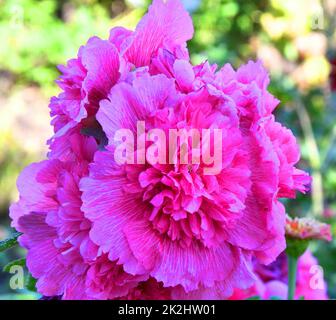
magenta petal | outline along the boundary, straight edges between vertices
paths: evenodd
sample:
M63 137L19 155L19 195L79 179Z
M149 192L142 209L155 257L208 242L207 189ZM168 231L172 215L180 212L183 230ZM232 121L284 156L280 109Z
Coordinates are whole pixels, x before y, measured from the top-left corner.
M162 263L159 269L153 274L158 280L162 281L167 285L173 285L181 284L187 292L199 289L201 282L206 287L212 287L221 282L222 289L219 291L223 297L228 296L233 288L233 276L236 271L240 276L240 283L236 282L236 285L240 287L246 287L251 284L253 277L251 272L247 271L246 266L239 266L241 258L238 253L223 245L220 249L207 249L199 250L198 254L193 249L183 251L173 246L165 252ZM176 261L173 255L181 255L181 261ZM242 277L243 273L247 274L246 278ZM206 261L203 257L207 257ZM183 272L182 270L189 270Z
M90 238L99 246L101 251L109 253L109 260L117 260L124 265L125 271L133 274L143 271L134 257L123 234L122 230L126 225L130 217L137 214L142 214L144 208L140 206L135 205L134 200L124 193L123 188L125 181L122 175L116 171L112 161L108 160L113 158L113 154L105 157L105 152L98 154L96 160L105 162L106 166L102 166L99 164L95 165L96 171L94 178L102 177L106 174L116 176L110 183L103 184L92 178L84 178L81 182L82 197L84 202L82 208L86 215L93 223L90 233ZM95 190L94 194L91 190Z
M174 71L176 79L176 80L182 91L186 90L186 91L192 88L193 81L195 80L195 76L192 67L188 61L182 60L176 60L174 64Z
M107 41L102 40L98 38L91 38L81 52L81 57L83 65L87 70L87 75L83 84L83 89L86 94L84 102L88 103L92 100L97 101L97 105L100 100L106 96L112 87L117 81L119 77L119 65L120 65L118 52L114 45Z
M121 51L123 42L129 37L131 36L133 32L130 30L126 29L122 27L114 27L116 28L112 28L110 31L109 41L117 48L119 52Z
M69 275L71 277L57 260L57 250L53 243L53 240L55 236L55 231L45 223L45 215L35 213L24 216L19 219L20 230L25 234L20 237L20 244L28 249L27 260L27 267L34 277L38 279L37 287L42 294L49 296L58 295L62 294L64 283Z
M46 194L50 188L56 183L56 179L53 177L52 172L57 172L60 163L56 160L52 161L45 161L32 164L23 170L18 179L17 184L20 195L20 201L10 207L10 215L12 219L12 226L18 228L18 220L22 215L27 214L32 211L36 211L36 212L48 210L56 210L58 205L53 199ZM45 184L39 184L37 180L38 172L44 168L48 169L50 180Z
M131 42L126 50L125 55L126 59L131 62L137 67L144 66L149 64L153 55L157 53L158 49L162 46L171 51L176 47L184 43L188 40L192 38L193 30L192 20L187 12L183 7L180 1L176 0L168 0L164 2L163 0L154 0L152 5L149 7L148 12L139 23L135 31Z
M241 278L239 286L244 286L244 281L249 284L253 278L251 274L246 267L240 260L242 257L238 251L229 245L224 244L220 247L211 249L194 246L187 248L180 247L178 244L160 241L154 232L149 232L149 226L143 223L133 222L124 229L130 247L137 260L142 263L147 270L152 270L151 275L156 279L163 282L165 286L173 286L182 285L187 292L197 289L201 283L208 287L213 286L216 282L224 281L228 276L232 277L235 272L241 275L245 273L250 275L245 279ZM229 284L232 279L230 277Z

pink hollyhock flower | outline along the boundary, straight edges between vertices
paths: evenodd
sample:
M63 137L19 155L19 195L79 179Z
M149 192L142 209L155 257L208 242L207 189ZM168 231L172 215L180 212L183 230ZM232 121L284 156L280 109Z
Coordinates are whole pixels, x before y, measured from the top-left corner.
M155 65L157 74L159 69L164 73L152 76L144 73L129 83L120 83L113 87L107 100L101 102L97 117L109 141L105 152L96 153L94 163L90 168L90 177L81 180L85 215L92 223L91 238L112 260L116 259L123 264L126 271L132 273L139 267L147 270L151 276L168 287L182 286L187 293L219 286L222 296L229 295L235 286L248 287L254 279L248 267L251 255L255 255L264 263L272 262L285 247L284 233L285 215L284 209L277 198L283 196L293 196L295 190L305 191L304 183L310 182L308 176L294 167L299 155L295 141L290 133L275 122L271 115L276 100L265 90L269 79L260 64L249 63L236 72L227 66L216 74L214 68L205 64L193 68L186 60L172 60L170 54L164 64L166 54L162 51ZM118 164L113 157L117 147L114 138L117 131L121 128L130 130L136 136L137 121L145 121L146 129L159 128L166 132L173 128L219 128L223 131L222 148L222 166L218 175L203 175L204 164L190 166L182 164Z
M13 220L12 224L15 228L23 233L19 241L22 246L28 250L27 257L27 266L34 277L38 279L37 286L39 292L47 296L65 295L63 297L83 298L85 291L81 280L86 268L82 255L95 257L99 248L89 239L89 231L92 223L85 218L83 213L80 209L81 205L81 193L78 187L79 179L88 173L88 165L96 149L96 143L93 138L88 138L78 135L76 139L71 141L74 147L73 152L77 156L75 161L62 162L57 159L43 161L29 166L23 171L18 180L18 187L20 194L20 201L10 207L10 215Z
M62 73L57 83L63 91L58 97L53 97L50 104L51 116L55 117L52 122L57 137L61 136L81 122L82 120L95 115L99 106L99 101L105 97L111 88L117 81L120 75L119 69L120 65L119 53L113 44L106 40L102 40L96 37L89 39L87 44L79 49L78 58L69 60L66 66L60 66L59 68Z
M256 258L262 263L271 263L285 249L285 209L279 201L279 197L294 197L296 191L305 192L310 179L306 173L294 168L299 159L299 151L292 133L276 122L272 113L278 102L267 90L269 78L261 63L250 62L236 71L228 64L218 71L216 66L206 62L194 67L190 64L185 42L192 37L193 29L191 19L178 0L155 0L146 15L140 22L134 32L121 28L112 29L108 41L93 37L79 50L78 57L59 69L63 72L58 82L62 90L59 96L52 98L50 105L55 135L50 141L49 160L28 167L19 178L20 201L11 207L13 226L23 233L19 243L28 250L27 260L28 268L37 280L38 291L46 296L60 296L64 299L165 298L198 299L221 298L231 295L234 288L248 289L255 280L251 261ZM220 130L220 142L215 145L202 136L201 147L212 155L219 151L220 162L212 166L205 162L189 164L179 160L178 148L173 155L178 161L173 164L147 162L135 164L120 164L113 155L118 146L114 139L119 129L126 129L136 135L137 121L145 121L146 130L161 129L167 138L170 129ZM144 150L157 144L149 141L130 154L136 159ZM163 144L167 150L170 142L163 140ZM204 174L214 168L215 174Z
M37 286L38 291L45 296L57 296L61 295L63 299L110 299L128 294L129 290L137 286L140 281L145 281L149 276L141 275L134 276L123 271L123 267L115 262L108 260L106 256L100 254L97 246L90 240L89 233L91 226L91 222L85 218L80 208L82 204L80 191L78 185L81 178L88 174L88 166L96 149L96 143L93 138L78 136L76 140L71 141L73 148L73 154L78 155L75 161L62 162L56 159L48 160L33 164L25 169L18 180L18 186L20 193L20 201L11 207L11 216L13 220L13 226L23 233L19 240L21 245L28 250L27 259L27 266L34 277L38 279Z
M287 299L287 290L288 292L287 279L288 275L287 260L286 254L282 253L275 262L267 266L262 265L256 261L254 269L257 276L257 281L253 286L246 290L236 289L230 299L231 300L244 300L257 295L263 299L268 299L275 297L283 299ZM298 260L298 265L295 298L299 299L303 298L307 300L324 300L328 299L327 292L327 286L323 278L323 275L316 259L308 249Z
M133 81L133 85L125 83L116 85L110 92L110 99L102 102L97 116L110 142L106 149L113 151L114 132L120 128L134 129L136 120L144 120L149 127L165 129L181 127L192 127L197 128L215 126L225 129L227 136L230 129L231 140L224 141L225 159L225 167L221 176L204 178L200 175L201 167L185 165L118 165L115 161L113 152L101 152L96 154L94 163L91 167L91 177L82 179L81 187L84 192L83 198L85 215L93 222L91 234L93 241L109 254L109 259L118 259L127 272L134 273L139 267L148 270L152 277L168 286L182 285L187 291L196 290L203 284L212 286L217 281L222 281L238 272L242 275L249 273L242 270L249 259L249 254L227 242L227 225L232 224L243 208L250 185L248 159L244 150L239 148L243 142L239 131L230 118L209 107L202 112L200 107L205 106L211 97L205 91L193 96L183 97L176 91L173 80L161 75L151 77L147 75ZM251 276L246 274L246 279L240 280L248 282Z

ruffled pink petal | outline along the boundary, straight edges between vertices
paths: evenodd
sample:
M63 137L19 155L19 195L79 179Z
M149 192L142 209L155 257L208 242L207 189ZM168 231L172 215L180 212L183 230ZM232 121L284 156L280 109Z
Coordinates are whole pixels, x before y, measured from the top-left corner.
M56 183L55 175L58 171L61 165L57 159L52 161L44 161L40 163L36 163L32 164L23 170L18 179L17 186L20 193L20 200L17 204L13 204L10 209L10 216L12 219L12 226L18 228L18 220L22 215L27 214L32 211L36 212L49 210L51 211L57 209L57 202L52 197L48 196L48 192ZM48 173L45 177L46 184L39 184L37 180L37 175L39 171L47 167Z
M174 72L175 78L177 83L181 89L182 92L187 91L191 89L194 81L195 79L195 75L191 65L188 61L184 60L175 60L173 68L174 68Z
M164 2L163 0L154 0L147 13L139 23L134 33L133 38L129 43L124 55L127 60L131 62L137 67L144 66L149 64L154 54L156 54L159 48L163 47L171 51L176 47L184 43L188 40L192 38L193 30L192 20L187 12L183 7L180 1L176 0L169 0Z
M109 91L118 80L120 76L119 70L120 64L119 54L117 49L111 42L99 39L98 37L92 37L86 44L79 49L78 58L70 60L66 66L59 67L62 74L57 82L63 91L57 97L53 97L50 102L51 116L53 117L52 124L54 127L55 134L49 143L53 142L78 126L81 121L89 116L94 116L98 109L99 105L99 101L106 97Z
M58 261L58 251L53 242L56 236L55 230L47 225L45 222L45 215L36 213L32 213L24 216L19 219L19 230L25 234L19 238L20 244L24 247L28 249L27 258L27 266L33 277L38 279L37 288L40 293L47 296L61 295L63 293L66 282L70 280L73 275Z
M93 114L97 111L99 102L101 99L105 98L110 90L119 78L119 65L120 65L118 52L114 45L107 41L102 40L98 38L91 38L83 49L81 50L80 55L83 65L88 71L83 83L83 89L86 95L84 99L84 105L93 102L98 104L89 107L88 112ZM81 121L81 117L76 119L77 121Z
M125 194L123 187L126 183L124 175L116 170L113 154L105 152L96 153L96 164L92 164L91 168L94 173L90 178L83 178L80 185L83 195L83 204L82 209L85 213L86 217L93 222L92 228L90 232L90 238L99 246L101 251L109 254L110 261L118 260L118 263L123 264L125 271L134 274L143 272L144 268L139 265L134 257L124 236L122 230L129 219L129 216L140 214L146 208L139 202L135 205L134 198ZM114 176L114 180L104 180L107 182L103 184L98 180L106 176ZM93 193L92 190L98 191Z
M110 30L109 41L117 48L119 52L122 50L122 45L126 39L130 37L133 33L132 31L122 27L115 27Z
M275 122L274 117L265 122L265 129L270 139L279 160L279 186L278 197L284 197L291 198L295 197L295 192L300 191L304 193L308 190L307 185L309 185L311 179L308 174L294 167L300 159L300 154L299 147L293 134L290 130L284 127L279 123Z
M278 172L278 161L272 145L269 140L263 129L260 126L256 131L252 131L251 135L247 140L247 144L251 157L252 186L251 191L247 198L241 219L237 220L235 226L227 231L230 242L243 248L260 252L260 258L266 263L273 261L283 250L285 245L284 238L284 230L285 216L284 212L277 210L278 206L274 202L274 198L278 188L278 182L277 178Z

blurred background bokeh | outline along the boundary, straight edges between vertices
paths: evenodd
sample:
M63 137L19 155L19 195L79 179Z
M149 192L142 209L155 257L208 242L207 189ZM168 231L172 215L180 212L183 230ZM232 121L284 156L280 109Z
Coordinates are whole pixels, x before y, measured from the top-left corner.
M336 12L336 0L182 0L185 6L192 16L195 28L194 39L188 43L192 61L197 64L207 58L220 66L228 61L236 67L250 59L261 59L271 74L271 91L282 101L276 113L278 120L293 130L299 141L302 152L300 167L309 171L314 179L310 194L286 202L287 212L292 215L317 217L333 225L333 235L336 236ZM111 27L118 25L133 29L147 8L150 0L0 0L0 241L13 231L9 228L8 207L17 197L15 183L19 173L29 162L43 160L47 151L45 142L52 135L49 116L48 99L59 91L54 82L58 75L56 65L65 63L67 59L76 56L79 46L85 43L90 36L97 35L106 39ZM328 283L330 298L336 298L336 241L312 245L311 249L318 258ZM0 299L29 299L37 296L24 290L13 291L9 287L9 274L0 271ZM0 254L0 266L25 254L21 249L16 248Z

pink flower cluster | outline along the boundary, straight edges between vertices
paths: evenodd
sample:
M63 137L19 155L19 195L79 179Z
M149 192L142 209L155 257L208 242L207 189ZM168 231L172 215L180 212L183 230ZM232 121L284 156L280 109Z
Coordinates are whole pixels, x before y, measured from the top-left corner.
M257 296L263 299L269 299L274 298L283 299L287 299L287 293L288 289L287 282L288 275L287 258L285 253L282 253L276 260L276 261L267 266L262 265L256 261L254 265L254 270L257 276L257 280L254 285L249 288L244 290L236 289L230 299L231 300L243 300ZM317 260L308 249L298 260L297 280L296 281L295 299L316 300L328 300L327 287L323 277L323 271L319 265Z
M185 42L193 37L193 27L191 19L178 0L155 0L134 32L121 28L112 28L108 41L93 37L78 51L78 57L59 68L62 73L57 83L63 91L51 100L50 107L55 134L49 142L50 150L47 160L31 165L23 171L18 181L20 199L10 210L13 226L23 234L20 238L21 245L27 249L27 266L37 281L37 290L45 296L60 296L64 299L127 299L224 298L230 296L235 288L250 288L256 279L252 266L252 258L264 264L272 263L285 248L285 210L278 198L294 198L296 191L305 192L310 179L306 173L296 168L300 153L292 132L276 122L272 113L279 102L267 90L269 78L261 63L248 62L236 71L228 64L219 70L207 62L194 66L190 62ZM222 168L217 175L203 175L204 164L117 164L114 158L115 143L114 135L121 127L135 132L137 121L145 121L148 129L157 128L168 130L172 128L222 129Z

